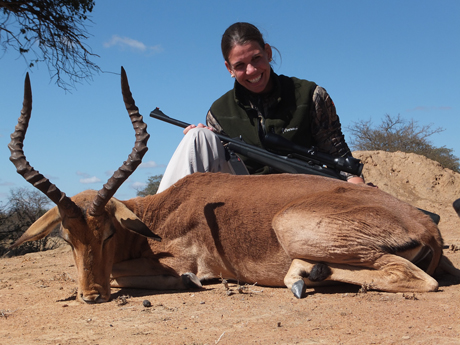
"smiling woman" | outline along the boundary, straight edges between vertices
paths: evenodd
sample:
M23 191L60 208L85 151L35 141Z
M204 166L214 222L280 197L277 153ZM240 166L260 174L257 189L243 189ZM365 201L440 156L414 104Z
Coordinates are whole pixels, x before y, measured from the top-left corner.
M242 45L235 45L225 62L225 64L232 77L236 78L236 81L249 91L257 94L270 92L273 86L270 77L270 72L271 68L270 63L272 59L272 51L269 44L265 44L263 49L258 42L251 41Z
M226 172L245 171L250 174L266 174L277 173L271 167L258 163L247 157L240 157L244 165L243 169L234 167L227 159L228 155L213 131L233 138L240 137L248 144L265 148L265 136L269 133L275 133L296 144L308 148L314 146L320 151L339 157L350 157L351 153L342 133L341 126L334 104L325 89L311 81L275 74L270 64L272 60L272 47L264 39L258 28L249 23L239 22L230 26L222 36L221 47L225 65L231 77L235 78L234 88L215 101L208 112L205 125L201 124L188 126L184 131L185 136L172 158L166 170L158 191L163 191L186 175L196 172ZM348 182L365 183L361 176L347 175Z

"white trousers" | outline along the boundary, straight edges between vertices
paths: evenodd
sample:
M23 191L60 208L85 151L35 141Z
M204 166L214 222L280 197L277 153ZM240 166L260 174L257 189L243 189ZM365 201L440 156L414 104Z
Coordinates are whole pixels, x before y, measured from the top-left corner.
M184 137L175 151L166 169L158 189L157 193L164 191L180 179L195 172L219 172L236 174L229 160L227 162L225 149L220 140L211 130L204 128L195 128L190 130Z

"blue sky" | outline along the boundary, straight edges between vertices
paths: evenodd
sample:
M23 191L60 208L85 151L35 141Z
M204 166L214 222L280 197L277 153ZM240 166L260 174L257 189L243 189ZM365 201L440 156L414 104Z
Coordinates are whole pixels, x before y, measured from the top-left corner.
M42 64L30 71L33 95L33 110L24 148L28 162L70 196L86 189L99 189L128 156L134 143L134 133L122 101L118 74L122 65L126 69L134 99L148 127L151 136L144 162L115 195L122 200L134 197L137 189L142 188L149 176L162 174L182 135L182 130L149 117L149 112L158 106L168 115L192 123L203 122L210 104L234 85L225 67L220 50L220 37L227 27L236 21L248 21L259 27L267 42L281 51L281 58L275 54L275 72L310 80L326 88L336 105L346 137L350 135L345 128L358 120L371 120L378 125L385 114L417 120L420 125L432 125L446 129L431 138L434 145L453 149L456 156L460 156L460 143L457 135L460 125L460 1L456 0L316 1L214 1L130 1L97 0L87 28L92 35L87 43L100 58L93 59L105 73L96 74L91 82L81 84L71 93L66 93L51 81L46 65ZM23 83L27 67L23 60L12 49L0 58L0 202L4 203L12 188L31 186L17 173L9 158L8 144L22 106Z

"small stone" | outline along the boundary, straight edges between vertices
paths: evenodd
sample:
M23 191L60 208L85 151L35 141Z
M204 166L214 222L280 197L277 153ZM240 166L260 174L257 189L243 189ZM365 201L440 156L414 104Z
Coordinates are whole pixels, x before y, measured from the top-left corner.
M151 307L152 306L150 301L148 300L144 300L143 302L143 306L147 308Z

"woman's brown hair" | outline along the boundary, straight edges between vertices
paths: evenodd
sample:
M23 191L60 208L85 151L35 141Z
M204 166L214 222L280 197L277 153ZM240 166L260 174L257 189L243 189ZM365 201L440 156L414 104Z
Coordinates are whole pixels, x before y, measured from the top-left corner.
M243 45L249 42L253 41L258 42L262 49L265 47L265 42L262 35L257 27L249 23L243 22L237 22L228 27L224 33L222 37L221 46L222 53L225 61L229 62L228 59L230 52L235 45Z

